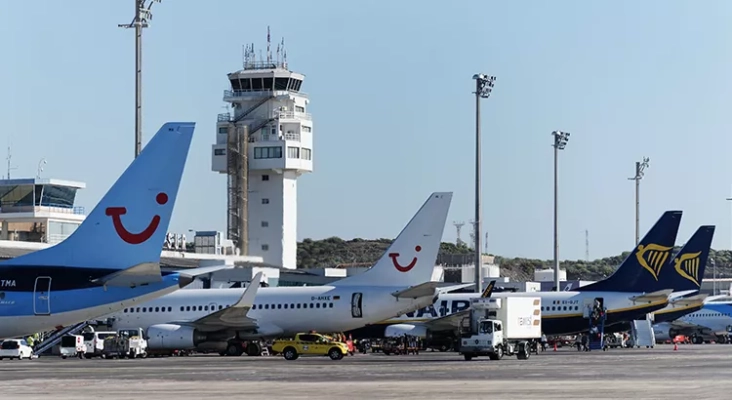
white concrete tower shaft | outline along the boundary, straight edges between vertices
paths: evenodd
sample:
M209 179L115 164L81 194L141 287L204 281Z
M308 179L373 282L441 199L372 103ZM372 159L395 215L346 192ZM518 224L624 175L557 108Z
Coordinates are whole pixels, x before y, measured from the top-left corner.
M264 60L256 60L253 44L245 49L243 70L228 74L230 89L225 91L223 100L231 105L233 112L218 115L216 142L212 149L212 170L229 175L228 235L235 242L245 240L249 255L262 257L265 263L292 269L296 268L297 238L297 177L313 170L313 120L307 111L309 100L300 90L305 75L288 70L283 41L275 59L269 53ZM236 135L248 130L248 139L236 141ZM236 174L246 174L245 178Z

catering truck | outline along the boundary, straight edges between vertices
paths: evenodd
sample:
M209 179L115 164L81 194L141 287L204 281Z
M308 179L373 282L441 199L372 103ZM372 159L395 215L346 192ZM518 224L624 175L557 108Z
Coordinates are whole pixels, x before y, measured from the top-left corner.
M516 355L518 359L529 359L532 345L538 343L542 333L541 322L541 299L537 297L504 297L502 298L474 298L470 300L469 316L462 319L460 326L460 340L459 351L467 362L478 356L487 356L492 360L499 360L505 355Z

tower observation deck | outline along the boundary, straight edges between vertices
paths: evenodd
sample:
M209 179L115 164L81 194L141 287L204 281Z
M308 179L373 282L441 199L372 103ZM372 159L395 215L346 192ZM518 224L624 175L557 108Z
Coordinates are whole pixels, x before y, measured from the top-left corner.
M309 100L300 90L305 75L288 70L284 41L277 48L276 57L271 56L268 30L267 53L265 59L256 59L253 44L245 47L243 69L228 74L230 88L224 91L223 100L231 105L232 113L218 114L216 142L212 147L212 170L228 176L227 234L242 254L262 257L265 263L296 269L297 235L297 177L313 170L313 127L311 115L307 111Z

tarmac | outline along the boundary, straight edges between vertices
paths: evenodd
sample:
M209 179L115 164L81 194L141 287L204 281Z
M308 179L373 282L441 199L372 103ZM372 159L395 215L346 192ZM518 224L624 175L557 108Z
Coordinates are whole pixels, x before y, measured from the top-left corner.
M676 352L671 345L661 345L651 349L614 349L606 351L580 352L566 348L533 355L528 361L508 357L496 362L481 357L467 363L458 353L429 352L408 356L386 356L382 354L360 354L337 361L319 357L303 357L294 361L286 361L280 357L225 357L209 355L122 360L41 358L29 360L0 360L1 399L141 399L199 399L220 396L237 399L425 399L691 399L728 399L732 386L732 345L707 344L703 345L681 345Z

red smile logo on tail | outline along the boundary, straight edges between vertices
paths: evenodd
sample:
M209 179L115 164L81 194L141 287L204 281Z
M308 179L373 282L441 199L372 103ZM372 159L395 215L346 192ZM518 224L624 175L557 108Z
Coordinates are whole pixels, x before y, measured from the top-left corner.
M398 271L403 272L407 272L411 270L416 264L418 259L416 255L408 265L404 266L400 265L397 259L400 255L399 253L389 253L388 255L392 260L394 266ZM414 248L417 253L421 251L421 246L418 245Z
M130 244L140 244L146 242L154 233L158 227L160 222L160 215L155 215L147 227L142 232L136 233L129 232L124 226L121 220L122 215L126 214L127 210L126 207L109 207L105 210L107 216L111 216L115 230L122 240ZM161 205L168 203L168 198L167 194L160 192L156 197L156 202Z

